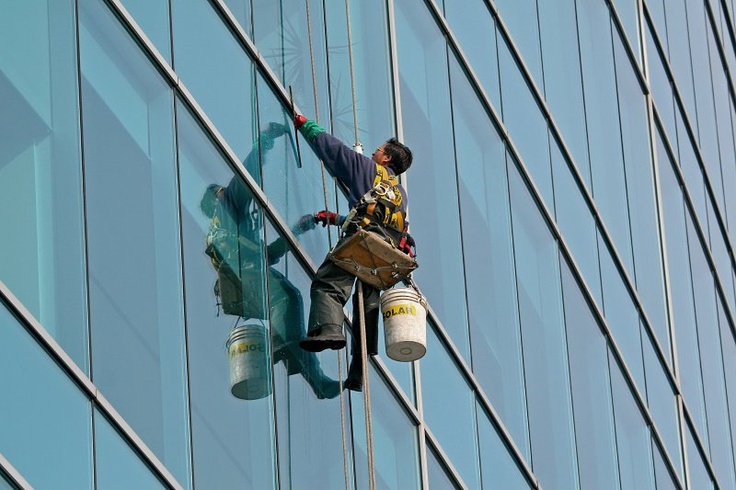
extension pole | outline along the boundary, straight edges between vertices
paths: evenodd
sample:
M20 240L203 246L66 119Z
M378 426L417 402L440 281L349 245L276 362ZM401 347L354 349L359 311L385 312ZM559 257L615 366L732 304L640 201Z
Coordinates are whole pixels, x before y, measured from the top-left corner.
M373 451L372 417L371 412L368 361L366 331L364 306L363 285L362 281L357 280L357 285L359 326L359 332L361 352L363 387L365 416L366 434L366 446L369 481L369 490L375 490L376 487Z

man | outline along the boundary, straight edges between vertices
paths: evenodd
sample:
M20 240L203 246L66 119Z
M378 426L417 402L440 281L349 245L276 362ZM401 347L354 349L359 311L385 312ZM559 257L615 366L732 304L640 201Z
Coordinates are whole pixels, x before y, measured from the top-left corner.
M210 227L206 239L206 252L218 274L215 290L224 313L238 317L270 320L272 341L274 346L273 363L284 362L289 375L300 373L318 398L333 398L339 394L339 383L324 374L315 353L301 351L297 344L304 334L303 321L303 301L300 292L286 277L273 267L289 250L287 242L281 237L265 247L267 265L264 262L261 212L239 175L235 175L226 187L213 184L208 187L200 203L200 207L204 214L210 218ZM261 133L251 152L243 163L248 170L252 172L257 170L259 150L266 151L273 148L274 140L287 132L288 127L272 122L266 131ZM314 228L316 223L313 214L301 218L292 231L297 235ZM265 293L265 278L268 274L268 298Z
M356 232L362 221L366 230L378 233L398 246L400 235L405 232L407 224L404 219L407 204L406 193L396 178L409 168L413 158L410 150L394 138L390 139L376 149L370 158L355 151L327 132L313 120L308 120L304 115L297 115L294 120L295 126L302 134L333 176L342 182L349 190L349 206L356 211L350 213L345 238ZM339 350L347 344L342 330L343 310L357 277L326 259L319 268L311 286L311 302L307 338L299 342L302 348L311 352L317 352L327 349ZM363 283L366 343L369 355L377 354L378 323L380 290ZM394 209L376 209L370 220L363 220L367 212L361 200L379 181L388 182L397 195L390 207ZM362 391L362 365L359 346L361 341L357 336L361 330L357 317L357 300L354 296L353 354L345 386L354 391ZM317 213L316 218L324 224L342 225L345 218L329 212Z

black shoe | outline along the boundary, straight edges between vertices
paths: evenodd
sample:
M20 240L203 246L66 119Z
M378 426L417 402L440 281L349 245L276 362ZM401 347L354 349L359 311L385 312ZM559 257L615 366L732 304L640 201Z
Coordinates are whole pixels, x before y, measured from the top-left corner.
M311 352L320 352L327 349L338 350L344 348L346 344L346 338L342 332L342 327L335 325L324 325L319 330L319 334L315 328L315 335L308 334L308 337L299 343L300 347L305 350Z
M344 388L355 392L362 392L363 384L362 379L358 377L352 377L348 376L344 383Z

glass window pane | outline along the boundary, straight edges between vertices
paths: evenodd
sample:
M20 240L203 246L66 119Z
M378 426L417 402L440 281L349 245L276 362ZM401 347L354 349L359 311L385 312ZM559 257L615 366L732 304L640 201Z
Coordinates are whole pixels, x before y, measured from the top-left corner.
M457 174L450 132L452 125L446 47L444 38L421 1L397 2L396 14L401 92L406 144L411 148L416 163L407 173L411 231L417 243L418 259L422 265L414 275L430 303L463 354L469 358L469 347L464 274L458 210Z
M686 431L687 454L689 473L689 482L692 488L707 490L715 488L706 468L704 460L697 446L689 425L686 425Z
M679 421L678 417L676 396L665 372L666 367L661 364L648 337L643 341L643 349L646 368L646 381L647 402L655 424L659 432L669 456L679 473L679 477L684 479L684 470L682 462L682 454Z
M453 90L453 107L462 218L465 224L462 228L464 252L470 266L466 270L469 316L473 341L471 346L473 371L525 455L529 456L520 333L513 259L510 208L504 146L499 135L486 114L457 62L451 57L451 71Z
M0 471L0 489L5 490L21 490L21 487L15 484L15 482L7 475L4 472Z
M616 58L616 71L619 94L619 100L629 213L631 220L631 231L635 268L628 273L633 274L640 297L647 311L647 316L665 352L670 352L664 291L663 269L659 233L659 224L650 141L649 123L645 98L634 70L620 43L614 42Z
M496 35L496 23L485 3L481 0L473 0L462 2L447 2L445 9L445 15L448 22L461 46L465 56L471 64L483 87L499 114L501 107Z
M503 490L524 490L534 488L527 480L523 471L517 463L493 424L483 410L480 404L477 404L478 420L478 431L481 465L481 475L483 488Z
M642 329L640 327L639 312L619 270L616 266L610 251L599 234L600 264L604 298L604 311L608 326L630 369L638 386L642 389L646 386L641 348Z
M563 263L562 274L564 309L569 356L575 427L575 434L578 450L578 460L580 471L580 487L600 490L620 488L615 445L615 438L610 378L606 356L607 342L600 329L567 264Z
M0 404L0 452L34 488L58 488L93 489L91 405L89 401L61 369L8 310L4 303L0 302L0 388L4 400Z
M555 195L555 210L557 222L585 279L587 285L598 304L602 305L600 269L598 257L598 247L596 223L580 188L574 178L564 156L556 143L553 143L551 149Z
M123 0L125 7L155 46L155 47L171 65L171 39L169 9L169 0Z
M669 60L679 91L684 100L687 112L694 118L696 113L695 108L692 66L691 56L688 36L682 34L688 32L686 8L686 0L670 0L664 2L666 9L666 26ZM663 25L658 29L665 29Z
M502 97L503 103L503 120L510 134L511 138L533 179L547 206L551 209L554 201L552 187L551 166L549 153L548 132L547 124L533 95L511 53L510 48L505 42L501 42L498 47Z
M579 485L572 415L570 379L563 317L558 252L558 246L511 161L509 168L514 238L525 371L532 453L533 469L543 486L554 488L575 488Z
M725 321L719 321L720 332L722 345L726 386L729 405L728 415L730 420L731 432L732 450L736 453L736 342L734 342L734 337L732 327ZM722 313L719 309L720 318L722 319ZM719 308L723 306L719 304Z
M474 418L475 401L471 391L458 368L452 360L432 328L427 329L427 352L420 362L422 377L422 389L424 412L428 425L466 484L471 488L479 488L479 467Z
M373 439L373 451L377 488L396 489L421 488L417 427L413 424L398 403L383 380L375 371L371 369L370 387ZM352 393L352 413L356 476L357 482L368 482L366 445L365 440L365 415L362 393ZM328 488L339 488L339 484ZM359 483L358 488L366 487Z
M172 10L175 65L177 73L196 99L198 103L234 152L243 161L250 152L258 131L256 105L256 79L252 63L208 1L172 0ZM260 176L257 169L248 169L259 183Z
M621 488L654 488L654 471L652 457L650 428L646 423L635 401L627 383L611 351L608 357L611 374L616 433L616 445L618 452L619 472L621 480Z
M305 336L311 283L310 277L301 267L293 254L288 253L277 261L273 253L281 239L269 225L266 229L268 259L271 265L268 275L270 306L270 319L275 357L275 393L278 436L279 466L282 487L337 488L344 486L344 467L340 402L346 402L344 409L348 410L347 390L340 399L338 364L338 356L343 360L343 382L347 368L345 357L347 349L338 351L326 350L318 354L308 352L299 348L298 341ZM361 417L353 430L358 432L364 424ZM346 423L344 430L349 431L349 413L345 413Z
M500 0L495 3L516 44L538 87L542 87L543 76L541 52L538 25L538 9L536 0Z
M233 270L240 272L239 264L229 259L219 275L207 253L206 241L211 224L213 232L235 228L237 237L243 236L243 244L233 246L234 250L243 252L244 266L251 265L253 270L263 271L265 259L261 228L262 213L240 177L236 175L205 135L183 104L177 104L177 110L184 252L186 272L186 294L188 337L188 360L190 371L195 484L199 487L228 488L271 488L276 480L276 459L273 422L273 402L271 396L250 400L237 399L230 392L230 369L226 342L232 329L238 325L241 316L265 317L265 273L247 274L248 288L243 288L241 278L229 272ZM206 213L206 190L210 184L225 186L237 209L247 211L240 222L230 219L233 213L222 212L225 225L217 226ZM231 239L224 239L216 250L224 250ZM251 271L246 266L240 276ZM223 298L215 296L215 286Z
M655 445L654 459L656 482L656 490L676 490L682 487L681 486L678 481L674 478L665 462L661 453Z
M162 483L153 472L123 439L122 437L99 411L95 411L95 456L96 484L97 488L113 489L126 487L143 490L152 489L164 489L168 487Z
M339 229L335 227L319 227L309 230L298 228L298 222L303 216L310 215L324 209L335 210L335 202L333 181L326 169L322 169L319 159L310 151L305 139L300 137L301 169L299 166L297 149L289 113L285 111L266 81L259 74L258 79L259 119L261 131L267 131L276 124L285 126L286 134L273 139L273 144L263 145L260 150L260 158L263 175L263 187L271 203L292 228L302 245L312 257L315 263L320 263L329 249L330 243L334 245L339 237ZM259 152L255 152L256 160Z
M176 161L174 152L173 103L171 91L106 7L95 0L85 0L80 3L80 37L83 105L86 191L92 342L95 365L93 381L176 477L186 485L190 471L183 307L177 190Z
M585 100L585 110L591 167L592 191L597 207L603 218L619 253L629 269L633 266L627 209L625 175L623 160L616 79L616 70L613 56L612 31L609 6L604 3L594 0L577 1L577 9Z
M83 370L89 374L84 243L78 90L75 1L48 0L29 2L4 2L0 19L0 98L3 108L0 112L0 232L0 278L13 292Z
M583 93L576 18L576 0L558 0L553 2L538 2L540 40L544 70L544 88L545 98L578 169L589 188L591 183L584 109Z
M430 444L429 446L428 444L426 453L427 455L427 466L428 480L427 484L430 489L435 490L453 490L459 487L454 482L454 480L447 473L444 467L440 462L440 459Z

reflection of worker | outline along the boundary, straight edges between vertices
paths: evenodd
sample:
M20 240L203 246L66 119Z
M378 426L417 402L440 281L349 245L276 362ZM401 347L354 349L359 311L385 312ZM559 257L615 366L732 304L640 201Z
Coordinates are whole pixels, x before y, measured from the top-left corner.
M370 158L352 150L313 121L297 114L294 122L319 158L323 160L330 173L349 188L349 204L352 209L348 226L344 227L346 235L337 246L360 227L380 234L401 249L407 225L404 219L407 203L405 190L398 182L398 176L409 168L412 162L412 153L408 148L393 138L376 149ZM307 351L317 352L327 349L339 350L346 345L346 339L342 330L343 310L356 279L354 275L342 269L329 260L325 260L318 270L312 283L308 335L300 344ZM366 341L368 354L377 355L377 340L380 290L363 283ZM357 317L357 299L354 295L353 355L345 387L358 392L362 389L362 365L359 346L361 341L357 336L361 330ZM360 205L361 199L380 182L388 184L393 196L391 200L379 199L377 205L369 210ZM324 224L342 225L345 219L331 212L321 212L314 216Z
M288 252L288 245L282 237L265 247L267 265L264 264L264 249L261 232L262 226L260 210L240 177L235 175L226 187L213 184L208 187L201 201L200 206L205 215L211 219L210 228L206 238L207 246L206 252L219 275L215 289L224 313L244 318L270 319L272 340L274 347L274 363L284 361L289 375L301 373L318 398L332 398L339 394L339 383L325 376L314 353L306 352L298 348L297 342L304 335L303 320L303 301L299 290L282 274L272 267ZM272 122L266 131L262 132L252 151L243 163L251 172L257 169L259 148L264 151L273 148L273 140L288 131L287 127ZM294 227L293 232L297 235L315 226L315 218L308 214ZM266 274L268 274L268 298L264 296Z

